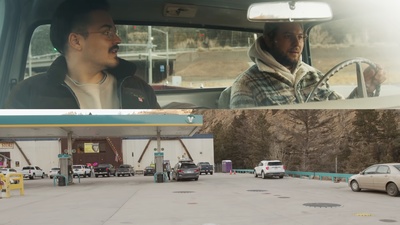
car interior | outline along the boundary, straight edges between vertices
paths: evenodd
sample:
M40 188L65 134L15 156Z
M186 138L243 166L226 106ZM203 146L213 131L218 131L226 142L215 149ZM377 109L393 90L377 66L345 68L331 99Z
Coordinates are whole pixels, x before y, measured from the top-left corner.
M394 9L400 5L395 1L336 0L302 1L244 0L231 1L223 0L184 0L168 1L110 0L111 14L116 24L122 41L118 56L136 63L136 75L148 82L155 90L160 106L165 109L229 109L230 87L237 77L253 64L247 54L249 47L262 33L264 22L301 21L308 36L301 58L304 62L317 68L325 74L323 82L329 81L331 88L340 93L345 97L356 87L362 98L354 99L261 107L275 109L367 109L398 108L400 104L397 98L400 93L399 82L400 75L397 67L397 53L400 47L397 40L400 31L391 25L398 18ZM63 0L0 0L0 107L4 103L12 88L19 82L27 78L46 71L51 62L59 55L49 41L49 31L52 14ZM382 86L379 96L367 97L365 93L365 86L359 68L365 68L376 63L385 67L388 78Z

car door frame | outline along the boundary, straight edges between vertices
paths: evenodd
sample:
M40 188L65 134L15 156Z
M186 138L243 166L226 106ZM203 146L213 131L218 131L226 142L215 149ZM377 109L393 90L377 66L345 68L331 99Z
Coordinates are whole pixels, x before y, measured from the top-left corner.
M389 179L389 178L391 171L390 167L386 165L379 165L376 171L377 171L375 175L373 177L373 185L374 189L379 190L385 191L386 189L386 185ZM382 172L379 172L379 169L384 167L387 168L386 173Z
M374 189L373 180L374 175L376 175L376 171L378 167L378 165L373 165L367 168L362 172L361 172L359 177L357 180L358 183L360 188L369 189ZM370 172L368 171L372 168L375 168L375 170Z

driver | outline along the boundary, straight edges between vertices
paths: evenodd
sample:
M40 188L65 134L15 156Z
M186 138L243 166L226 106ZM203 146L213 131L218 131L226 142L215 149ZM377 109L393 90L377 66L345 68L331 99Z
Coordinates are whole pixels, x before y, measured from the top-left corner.
M302 61L302 53L306 37L302 23L265 23L263 33L250 48L248 53L250 58L255 64L238 76L231 88L230 103L229 108L244 108L262 106L278 105L302 103L304 102L316 84L324 74L316 69L303 62ZM376 71L371 67L366 68L363 72L368 96L374 96L377 87L387 79L383 69L378 66ZM324 84L316 90L314 97L309 101L319 101L343 99L341 95L332 90L325 84ZM347 98L357 98L357 92L354 90Z

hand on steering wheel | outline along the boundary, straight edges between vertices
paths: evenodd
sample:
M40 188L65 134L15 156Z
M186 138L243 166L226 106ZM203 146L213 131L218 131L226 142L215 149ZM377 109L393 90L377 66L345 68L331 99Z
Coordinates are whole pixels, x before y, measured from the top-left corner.
M362 98L364 98L368 97L367 91L371 91L372 90L367 90L364 75L362 71L361 63L369 64L369 68L375 70L367 73L368 74L372 74L373 76L377 72L378 68L376 64L367 59L361 58L354 58L352 59L346 60L340 63L335 66L324 75L319 81L310 93L307 98L305 102L309 102L314 96L319 86L323 83L327 82L331 76L332 76L339 71L348 66L355 63L356 64L357 82L357 95ZM372 91L375 90L374 96L379 96L380 90L380 85L383 81L378 84L374 84L376 86L371 88L369 86L368 89L373 89ZM373 77L367 77L370 81ZM368 84L368 85L372 85L373 84Z

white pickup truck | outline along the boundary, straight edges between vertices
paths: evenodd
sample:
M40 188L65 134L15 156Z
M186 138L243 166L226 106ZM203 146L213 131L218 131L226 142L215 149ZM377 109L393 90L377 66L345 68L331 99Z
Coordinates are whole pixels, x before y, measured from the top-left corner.
M23 166L21 173L22 173L24 178L26 178L33 179L37 177L44 178L45 174L41 168L37 166L25 166L24 168Z

